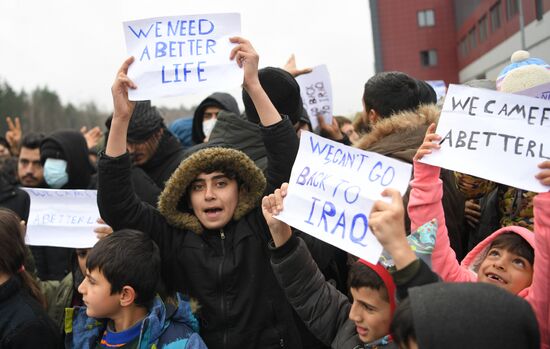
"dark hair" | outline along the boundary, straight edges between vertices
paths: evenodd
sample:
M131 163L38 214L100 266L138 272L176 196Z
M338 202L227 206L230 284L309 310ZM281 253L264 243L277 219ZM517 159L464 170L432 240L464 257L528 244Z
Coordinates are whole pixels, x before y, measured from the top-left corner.
M24 241L24 233L20 224L21 220L17 214L10 210L5 208L0 208L0 272L12 276L19 275L22 281L23 288L25 288L33 298L37 300L44 308L46 304L45 299L41 292L38 284L24 268L25 260L27 253L27 248Z
M420 103L420 91L416 80L404 73L400 72L383 72L375 75L368 80L364 87L363 101L367 110L373 109L383 118L388 117L393 114L402 111L415 109Z
M343 116L334 116L334 117L337 121L339 128L340 128L345 125L350 124L352 124L352 121L349 119Z
M390 326L390 332L396 344L400 347L407 347L410 339L414 339L416 342L416 335L414 327L414 322L411 305L410 298L407 298L399 304L394 314L393 319Z
M501 248L515 254L528 260L531 265L533 265L535 256L533 247L523 238L519 235L515 233L511 232L505 232L496 237L491 243L488 250L492 248Z
M381 277L373 270L364 264L356 260L351 266L349 271L348 282L348 288L357 288L365 287L381 291L381 298L389 303L389 297L387 289L385 284Z
M160 273L160 254L157 245L143 233L137 230L123 229L116 232L97 242L88 255L85 267L90 271L98 269L111 285L111 294L120 293L125 285L132 287L136 293L135 304L141 306L148 307L155 296Z
M23 148L35 149L39 148L42 141L44 140L45 136L44 134L35 132L29 132L23 136L20 147Z

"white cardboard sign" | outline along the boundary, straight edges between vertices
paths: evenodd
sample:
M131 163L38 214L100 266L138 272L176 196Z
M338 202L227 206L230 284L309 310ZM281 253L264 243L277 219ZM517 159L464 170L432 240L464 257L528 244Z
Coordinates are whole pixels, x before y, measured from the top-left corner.
M321 65L313 68L311 73L301 75L296 78L297 81L300 86L300 93L304 107L310 119L314 131L318 128L318 122L317 118L320 114L326 123L330 125L332 122L333 113L332 100L333 100L330 76L326 65Z
M541 99L457 85L450 85L441 114L436 132L442 139L440 143L441 149L423 158L422 162L487 179L499 183L535 192L547 192L550 187L544 186L534 177L540 170L537 165L546 160L550 160L550 102Z
M381 192L386 188L394 188L405 194L410 178L412 166L394 159L341 144L316 135L310 132L302 132L300 140L300 148L293 167L288 189L288 193L284 201L284 211L279 214L277 218L298 229L372 263L377 263L383 248L370 230L368 224L368 218L375 200L381 199Z
M128 76L139 88L129 90L129 100L148 100L152 98L174 96L202 92L210 92L238 86L242 83L243 75L235 62L229 59L230 51L235 46L228 41L230 37L240 35L240 14L236 13L190 15L153 18L124 22L123 27L128 54L135 57L135 62L129 67Z
M97 190L63 190L24 188L29 195L31 200L30 211L27 226L26 242L28 245L79 248L91 248L98 241L93 229L102 225L95 222L100 217L97 205Z

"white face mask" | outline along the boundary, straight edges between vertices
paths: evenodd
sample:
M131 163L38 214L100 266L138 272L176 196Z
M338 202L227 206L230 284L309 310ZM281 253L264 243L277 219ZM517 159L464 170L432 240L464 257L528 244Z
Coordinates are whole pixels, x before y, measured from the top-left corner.
M217 119L218 118L211 118L211 119L204 121L203 122L202 126L203 132L205 135L206 139L208 139L216 123Z

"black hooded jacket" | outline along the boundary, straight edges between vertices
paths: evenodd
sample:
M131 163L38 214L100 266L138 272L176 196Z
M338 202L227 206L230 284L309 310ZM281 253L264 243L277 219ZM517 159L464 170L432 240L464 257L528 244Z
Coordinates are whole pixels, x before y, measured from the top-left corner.
M10 183L0 174L0 207L4 207L9 209L17 213L22 220L28 221L28 218L30 206L30 199L28 194L24 191L18 188L14 185Z
M203 142L205 137L202 126L203 120L203 114L206 108L212 106L216 106L224 110L239 116L240 112L237 103L234 97L226 93L216 92L209 96L201 102L194 112L192 128L192 139L195 144L199 144Z
M127 154L114 158L101 154L99 162L99 181L98 202L101 215L115 230L123 227L144 231L159 245L162 261L162 277L169 291L183 291L196 298L201 306L198 315L200 322L201 335L209 348L301 348L300 337L294 321L293 311L282 290L278 285L269 261L268 242L272 239L259 205L263 192L271 192L289 179L292 166L298 147L298 140L290 122L286 119L281 122L261 130L268 154L268 167L266 178L249 158L235 150L220 148L208 148L194 154L184 161L172 176L159 200L159 210L140 202L129 185L130 161ZM227 167L236 173L237 177L248 190L240 191L238 204L231 221L220 230L205 230L181 197L186 197L187 188L196 176L210 166L222 170Z
M53 133L44 139L41 144L41 159L43 164L48 157L50 157L67 160L67 171L69 180L61 189L90 189L92 185L92 176L94 169L88 158L89 152L85 138L79 131L69 130L60 130ZM54 148L49 146L52 143L62 150L63 154L47 151L44 151L46 148L53 151Z

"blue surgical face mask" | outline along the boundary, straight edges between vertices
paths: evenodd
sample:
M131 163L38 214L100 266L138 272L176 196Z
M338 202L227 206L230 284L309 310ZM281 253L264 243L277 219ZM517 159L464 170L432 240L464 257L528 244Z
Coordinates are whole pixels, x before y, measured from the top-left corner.
M47 158L45 162L44 167L44 178L49 187L54 189L58 189L62 187L67 184L69 179L68 175L66 171L67 165L67 161L60 159Z

